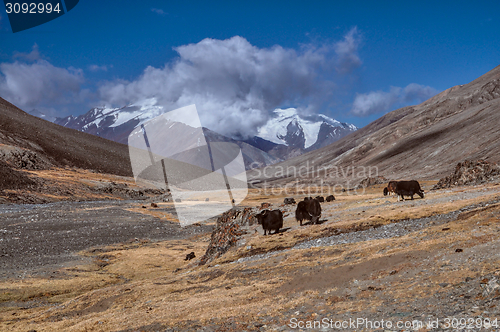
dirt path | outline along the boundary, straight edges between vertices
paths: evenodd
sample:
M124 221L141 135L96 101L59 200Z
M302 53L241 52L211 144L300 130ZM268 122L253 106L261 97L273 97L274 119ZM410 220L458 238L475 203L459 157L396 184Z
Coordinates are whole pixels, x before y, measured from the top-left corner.
M12 204L0 206L0 278L23 277L27 275L36 275L45 274L63 265L81 261L83 257L76 255L77 252L89 248L140 239L148 239L153 241L186 238L199 233L210 232L211 226L191 226L183 228L178 224L164 221L150 215L132 212L127 209L140 207L141 202L131 201L103 201L101 202L63 202L47 204L38 204L22 205Z

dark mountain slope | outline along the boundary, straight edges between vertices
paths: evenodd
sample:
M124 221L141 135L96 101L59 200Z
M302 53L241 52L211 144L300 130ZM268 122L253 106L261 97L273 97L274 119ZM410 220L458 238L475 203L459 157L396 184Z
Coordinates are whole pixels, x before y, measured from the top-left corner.
M127 146L98 137L60 126L28 114L0 97L0 151L7 163L12 165L12 150L19 150L21 156L17 159L24 157L39 160L32 163L35 169L39 165L44 165L37 168L45 168L49 165L58 166L68 166L94 170L98 172L128 176L132 175Z

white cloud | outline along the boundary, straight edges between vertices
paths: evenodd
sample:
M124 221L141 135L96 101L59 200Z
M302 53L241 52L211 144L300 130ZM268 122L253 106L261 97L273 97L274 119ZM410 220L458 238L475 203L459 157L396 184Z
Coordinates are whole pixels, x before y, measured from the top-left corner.
M362 65L362 62L358 54L358 49L360 45L361 39L356 26L348 32L342 41L338 42L335 46L335 52L338 57L337 64L336 68L338 72L343 74L348 73Z
M88 66L88 69L93 72L103 71L106 72L108 71L108 67L111 68L114 66L110 65L111 66L103 65L99 65L93 64Z
M17 106L25 109L40 108L72 102L77 98L80 91L80 87L83 82L83 73L80 69L70 68L67 69L54 66L45 60L38 60L31 64L22 63L17 61L13 63L0 63L0 95Z
M32 48L32 50L30 53L14 52L13 58L16 59L18 58L22 60L33 62L42 58L39 51L38 45L35 43Z
M151 8L151 11L159 15L163 16L167 15L167 13L161 9L155 8Z
M430 98L439 92L431 87L412 83L404 88L398 87L391 87L389 92L375 91L364 94L357 94L354 101L351 111L354 115L361 116L366 116L378 113L387 112L391 110L396 106L401 106L405 104L413 103L418 104Z
M317 47L309 45L298 51L281 47L277 45L270 48L259 48L250 44L245 38L237 36L225 40L205 39L198 43L186 45L175 48L179 56L175 61L162 68L147 67L139 78L131 82L122 80L109 82L102 85L99 90L103 104L120 106L153 97L168 110L195 103L204 126L226 135L255 135L258 126L264 123L275 108L285 104L290 104L301 107L319 106L327 95L331 93L336 67L347 68L341 72L350 70L361 63L357 54L357 32L354 28L339 43Z

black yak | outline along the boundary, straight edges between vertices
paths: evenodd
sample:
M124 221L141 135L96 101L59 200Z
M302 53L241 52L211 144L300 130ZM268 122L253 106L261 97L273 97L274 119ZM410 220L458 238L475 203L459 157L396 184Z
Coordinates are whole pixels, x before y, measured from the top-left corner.
M330 202L334 200L335 200L335 199L334 195L330 195L326 197L326 202Z
M302 227L302 220L310 220L313 224L318 222L321 215L321 206L317 199L307 198L303 199L305 200L298 203L296 211L296 219Z
M395 192L398 196L398 202L400 198L400 196L404 202L404 196L410 196L413 201L413 195L417 194L422 198L424 198L424 192L421 188L418 182L419 181L412 180L410 181L398 181L396 184Z
M279 229L283 227L283 215L280 210L276 209L271 211L265 210L255 215L258 223L262 225L264 232L265 236L267 231L270 235L273 229L275 235L279 230Z

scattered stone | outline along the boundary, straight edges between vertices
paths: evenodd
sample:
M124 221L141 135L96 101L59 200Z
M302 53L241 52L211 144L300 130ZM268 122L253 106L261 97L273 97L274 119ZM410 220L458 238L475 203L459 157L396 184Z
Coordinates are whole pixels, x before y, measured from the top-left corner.
M500 179L500 167L499 165L482 160L474 161L470 160L466 160L463 162L457 164L454 171L451 175L441 179L439 181L432 189L440 189L449 188L454 186L473 185L481 184L490 181Z
M151 203L151 207L156 208L158 208L158 205L155 203Z
M385 177L381 176L376 176L378 177L368 177L360 181L360 182L357 186L358 190L360 188L366 188L374 185L387 183L388 181Z
M458 253L464 252L463 251L463 249L459 248L458 248L454 251Z
M185 259L183 260L187 261L192 259L196 257L194 252L190 252L192 253L187 254Z
M232 247L235 246L238 241L244 233L243 226L250 226L254 224L255 220L254 215L258 212L256 209L248 208L234 208L225 212L218 219L215 228L212 233L210 242L204 255L200 261L200 265L206 264L219 257Z
M494 295L500 295L500 286L496 277L493 277L493 278L489 280L487 279L483 279L480 284L482 289L483 289L482 293L483 297L486 297L493 293L497 293ZM485 282L482 281L487 281Z

